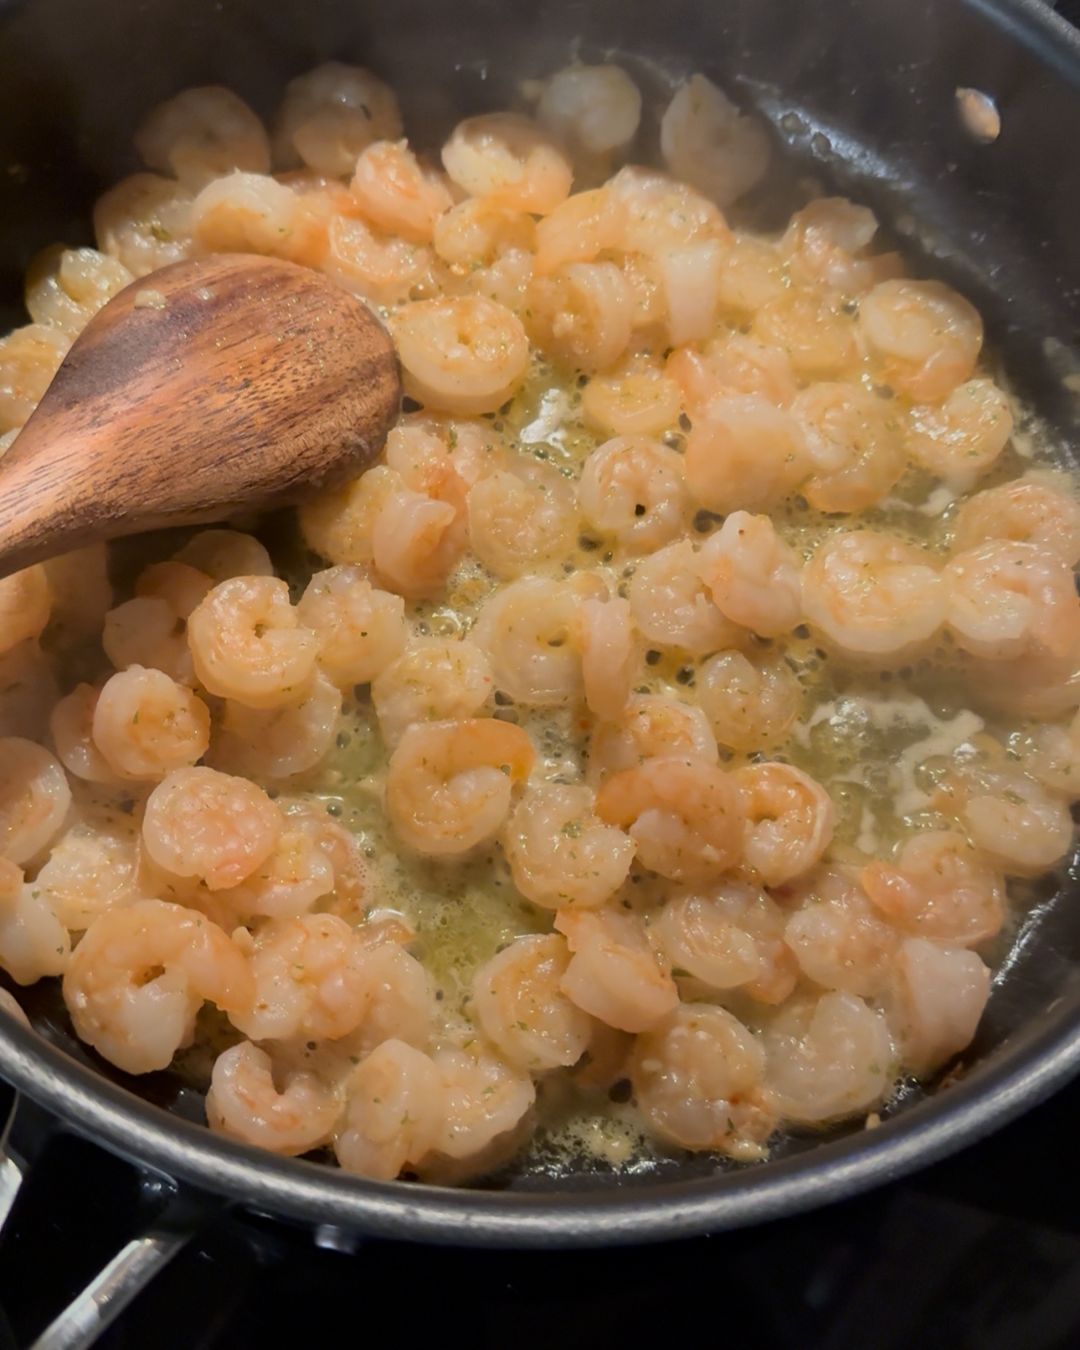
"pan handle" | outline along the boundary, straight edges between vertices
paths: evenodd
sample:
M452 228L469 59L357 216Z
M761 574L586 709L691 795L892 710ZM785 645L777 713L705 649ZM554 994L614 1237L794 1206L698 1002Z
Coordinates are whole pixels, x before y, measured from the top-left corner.
M223 1203L180 1187L172 1177L139 1167L140 1208L149 1214L145 1229L127 1241L33 1340L28 1350L87 1350L135 1297L189 1241ZM6 1225L26 1177L50 1142L66 1129L28 1099L16 1093L0 1138L0 1235Z

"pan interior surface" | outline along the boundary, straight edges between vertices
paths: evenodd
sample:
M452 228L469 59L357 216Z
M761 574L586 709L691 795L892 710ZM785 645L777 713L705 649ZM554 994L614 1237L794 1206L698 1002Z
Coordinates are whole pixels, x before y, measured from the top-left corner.
M546 74L571 57L624 60L648 91L698 68L766 116L787 153L773 193L755 204L756 224L780 221L806 178L871 206L924 274L945 279L971 298L987 321L988 339L1023 403L1038 410L1044 433L1070 467L1078 466L1073 434L1080 409L1080 231L1080 176L1062 171L1062 131L1080 124L1080 44L1032 3L946 0L835 0L824 6L778 0L675 1L667 6L542 1L526 14L495 0L403 0L391 10L348 0L263 5L247 0L195 7L178 0L37 0L0 6L0 164L0 297L5 327L21 321L20 281L29 259L45 241L88 242L89 207L104 186L133 169L130 130L148 106L191 84L225 83L267 116L286 79L326 59L366 63L400 89L407 123L421 141L436 143L461 115L512 103L519 79ZM163 1115L201 1122L202 1097L172 1073L131 1080L105 1064L73 1038L55 986L20 995L37 1028L62 1054L46 1054L36 1075L32 1042L0 1027L0 1068L78 1127L102 1134L111 1147L268 1210L410 1236L468 1241L608 1241L672 1235L779 1214L868 1184L961 1144L1050 1090L1080 1063L1080 929L1076 859L1037 895L996 975L991 1000L959 1079L938 1092L912 1087L892 1101L879 1131L854 1127L782 1137L766 1165L741 1168L708 1155L649 1158L625 1170L542 1151L476 1190L449 1193L422 1186L387 1189L302 1162L268 1160ZM974 141L957 115L956 88L979 89L993 96L1002 115L1002 135L990 146ZM147 1099L125 1118L127 1091Z

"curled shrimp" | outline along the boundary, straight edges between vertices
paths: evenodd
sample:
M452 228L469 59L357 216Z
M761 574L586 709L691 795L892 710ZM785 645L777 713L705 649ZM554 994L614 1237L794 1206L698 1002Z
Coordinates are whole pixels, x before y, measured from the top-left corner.
M107 679L95 701L92 722L93 743L114 775L122 779L157 782L172 770L195 763L208 750L210 735L209 709L193 692L160 671L133 665Z
M618 246L627 253L654 256L689 243L708 240L729 241L731 234L723 215L715 203L687 183L663 173L628 165L620 170L606 185L622 211L622 235Z
M631 1075L636 1101L651 1132L664 1141L689 1150L718 1150L745 1161L764 1157L763 1145L775 1125L775 1117L760 1105L760 1091L765 1073L765 1053L756 1036L727 1010L705 1004L684 1004L659 1026L639 1037L631 1061Z
M993 660L1005 660L1029 654L1061 657L1074 650L1080 639L1080 599L1077 595L1071 568L1057 556L1031 544L992 541L955 556L942 573L948 599L947 624L958 645L973 655Z
M17 329L0 339L0 433L21 428L42 398L67 352L72 337L58 329L35 323Z
M626 352L632 332L632 305L631 294L623 273L613 262L601 261L567 263L547 275L534 277L528 291L527 325L532 339L556 360L572 369L592 374L610 370Z
M0 737L0 856L20 865L31 861L44 850L61 829L71 804L71 792L63 767L44 747L19 737Z
M314 573L297 605L297 616L300 623L315 634L319 641L319 665L340 688L372 681L399 655L405 643L406 630L403 599L374 587L361 567L345 565Z
M900 479L906 466L905 446L887 401L854 383L815 383L797 396L790 410L802 428L812 471L800 490L814 508L825 512L855 512L883 501Z
M375 524L386 502L394 495L402 491L405 485L401 475L389 466L376 465L343 487L319 494L300 507L300 525L305 542L316 553L333 563L370 566L373 561L373 536Z
M432 1156L419 1167L422 1177L456 1181L505 1161L520 1137L517 1132L537 1097L530 1077L509 1066L483 1046L474 1035L462 1046L451 1043L439 1047L432 1056L443 1086L443 1115Z
M638 766L612 775L599 789L595 809L601 819L627 830L634 842L642 865L672 880L694 883L713 879L736 864L741 858L743 825L740 793L733 778L716 767L695 759L670 756L646 760Z
M579 503L588 524L602 535L612 535L622 546L633 552L650 552L671 541L684 530L689 510L689 497L684 483L681 456L661 443L642 437L617 437L604 443L587 458L578 489Z
M540 564L566 556L572 550L577 535L578 515L572 486L554 467L521 455L507 462L505 467L482 478L469 489L467 502L469 541L477 557L500 578L511 579Z
M48 896L37 887L25 885L22 870L5 858L0 858L0 966L17 984L25 986L36 983L40 978L61 975L69 963L71 948L69 936Z
M402 654L373 681L371 695L384 742L391 747L396 745L407 728L416 723L467 718L479 713L491 697L494 683L489 662L482 649L470 640L451 641L431 638L413 640Z
M719 88L701 74L695 74L677 90L661 119L660 144L665 163L676 178L690 184L721 205L726 206L743 196L764 177L770 158L770 143L763 124L754 116L741 113Z
M840 197L824 197L812 201L792 216L779 246L793 279L804 286L819 287L844 295L856 295L868 289L878 281L888 279L887 270L897 261L895 255L872 257L865 254L878 232L878 221L871 210Z
M778 762L744 765L733 773L745 822L743 847L745 863L769 886L777 886L807 872L819 861L831 841L835 822L835 808L826 790L806 774L790 765Z
M251 1005L253 981L241 951L223 931L197 911L155 900L143 900L126 907L107 911L94 920L76 948L63 979L63 997L78 1036L123 1071L138 1074L166 1068L179 1048L191 1041L196 1013L206 1000L232 1015Z
M140 897L140 864L137 830L131 822L116 823L91 819L71 826L52 845L48 858L38 871L33 886L54 912L65 928L73 932L83 932L100 913L131 903Z
M593 793L585 786L546 784L527 789L511 814L502 841L516 887L527 898L546 909L594 908L609 900L627 878L634 854L634 844L622 830L601 821L595 814Z
M489 199L501 205L541 215L547 214L568 196L572 182L572 168L564 153L552 138L527 118L511 113L500 112L473 117L459 123L442 149L442 163L453 182L470 196Z
M702 664L697 673L696 684L699 706L706 717L717 742L733 750L745 752L766 749L783 741L799 716L804 694L797 676L783 658L775 654L745 654L739 651L722 651L712 656Z
M464 547L464 533L454 507L445 501L436 500L424 494L406 489L389 495L383 503L375 520L372 535L373 562L378 573L390 589L410 598L436 595L444 586L448 575L459 560Z
M582 416L587 423L607 436L630 439L633 444L643 437L648 444L656 444L648 439L668 430L678 422L682 404L681 390L676 382L661 366L632 358L606 376L596 376L588 382L582 394ZM679 482L683 475L679 465Z
M155 107L143 121L135 133L135 148L146 166L177 179L186 187L196 192L209 181L237 170L266 175L270 168L270 144L264 127L252 109L232 91L220 86L204 86L185 90Z
M429 408L469 415L494 411L513 395L525 377L529 361L529 344L520 320L505 306L479 296L442 298L409 303L395 313L390 324L403 370L406 392Z
M1058 797L1050 794L1026 775L1009 769L981 772L974 767L969 777L962 773L954 778L943 804L958 811L974 846L1009 876L1034 876L1056 866L1066 855L1074 842L1074 826L1068 806Z
M862 657L889 656L912 648L932 637L946 617L947 593L928 553L895 536L871 530L857 530L835 536L821 545L802 572L802 601L805 617L846 654Z
M895 963L894 1005L890 1012L899 1040L901 1061L915 1074L925 1077L966 1048L974 1036L989 995L990 971L976 953L960 948L941 946L922 937L909 937L902 942Z
M311 1073L287 1072L280 1087L275 1080L274 1063L267 1051L246 1040L222 1052L214 1062L206 1103L207 1123L212 1131L287 1157L306 1153L328 1142L342 1113L341 1095Z
M85 781L105 784L117 782L117 776L92 739L92 723L100 690L88 684L82 683L54 704L49 721L49 727L57 757L67 772Z
M937 942L964 947L977 945L997 934L1005 918L1004 878L959 834L951 831L924 831L908 839L894 863L875 861L862 870L860 881L871 901L887 919L905 932Z
M753 331L762 340L786 353L795 372L803 379L816 380L851 378L858 374L861 358L855 321L835 297L792 289L765 304L754 316Z
M572 956L558 985L562 993L579 1008L606 1025L626 1032L641 1032L657 1024L678 1005L678 994L673 980L650 947L644 927L636 917L612 906L601 910L560 909L555 918L555 928L564 935Z
M430 1056L398 1039L387 1039L361 1062L347 1081L344 1119L333 1143L338 1162L345 1171L378 1180L392 1180L408 1167L420 1165L438 1142L443 1126L444 1096L442 1076Z
M598 717L613 720L620 716L630 697L637 652L629 602L619 597L608 599L587 598L582 601L578 613L578 643L581 649L581 672L586 705Z
M708 407L713 400L734 397L753 397L779 409L787 408L796 397L797 387L790 360L782 349L766 344L751 336L734 333L705 343L700 350L695 346L678 347L667 359L665 371L679 386L691 417L708 416Z
M940 405L932 403L911 408L906 443L909 453L920 466L945 481L956 490L966 490L997 461L1007 444L1013 428L1013 419L1007 396L989 379L972 379L952 390Z
M502 587L484 605L472 632L472 640L489 655L496 688L520 703L544 706L565 704L574 700L583 689L579 639L581 601L598 590L588 578L559 582L538 577L526 577Z
M535 230L535 276L546 276L568 263L592 262L601 254L619 247L625 222L625 207L607 186L573 194L537 223Z
M321 269L344 289L375 306L393 306L411 299L419 299L429 287L436 262L429 248L398 237L383 235L364 220L351 215L332 215L326 225L326 251L320 262Z
M772 637L791 631L801 620L800 564L794 551L781 539L769 517L737 511L729 515L720 529L707 540L698 554L699 571L718 608L728 619L764 637Z
M209 757L214 767L226 772L255 778L282 779L310 771L323 760L333 744L340 720L342 697L339 687L318 671L310 683L294 701L266 709L227 700L216 729Z
M284 259L308 266L320 266L327 251L327 216L313 207L311 201L268 175L235 171L223 177L212 179L196 196L190 207L190 222L195 245L208 252L250 252Z
M735 645L740 639L740 629L726 617L714 603L700 575L700 558L689 541L684 540L669 545L641 559L637 564L630 582L628 596L633 619L642 635L652 643L679 648L696 655Z
M366 69L330 61L290 81L277 117L274 141L275 158L284 165L295 164L298 158L316 172L340 178L352 174L359 154L368 144L379 139L396 140L403 131L397 99L391 88Z
M439 175L423 167L404 141L376 141L364 148L357 161L350 188L352 198L363 215L377 228L416 243L431 243L437 219L452 206L451 195Z
M696 417L685 448L685 478L691 494L699 504L715 512L725 513L739 509L758 510L775 504L794 491L808 469L806 444L800 425L791 414L768 403L756 394L715 398Z
M45 569L38 564L0 579L0 654L7 652L29 639L38 637L47 625L52 609L52 599Z
M44 251L32 260L27 271L25 299L27 309L34 323L50 325L74 337L85 327L91 317L110 299L133 280L131 272L118 260L91 248L66 249L58 246Z
M240 919L247 920L254 916L265 916L276 919L297 917L312 909L315 904L334 890L336 881L333 863L314 835L287 818L283 829L271 853L244 882L218 892L217 899Z
M638 695L632 696L616 721L598 724L594 729L589 743L586 767L587 782L594 787L610 774L636 766L646 759L667 755L700 759L709 765L717 762L717 744L702 709L665 695Z
M1068 495L1068 479L1053 473L1030 473L1017 480L981 492L962 503L953 522L953 552L961 553L993 541L1006 541L1034 545L1056 555L1072 568L1080 561L1080 503Z
M495 837L510 812L514 785L526 780L536 754L526 733L518 727L500 720L479 718L419 724L407 727L390 759L386 783L386 810L400 840L424 856L453 857Z
M972 376L983 339L982 319L968 301L940 282L899 279L882 281L866 294L860 302L858 320L860 331L872 357L876 360L886 385L918 402L935 403L945 399L954 389Z
M263 544L251 534L231 529L210 529L197 532L173 555L173 562L198 571L217 583L236 577L273 576L274 570L269 554ZM188 614L202 596L198 596L187 608ZM156 590L148 592L137 587L138 593L160 593Z
M191 220L192 193L175 180L148 173L137 173L122 180L99 198L93 210L94 233L98 248L105 254L119 261L136 278L184 259L192 253Z
M481 1029L509 1064L534 1074L576 1063L589 1045L593 1021L562 992L561 985L571 959L564 939L556 934L519 937L481 967L475 975L472 987L472 1007Z
M785 889L785 900L799 902L784 926L784 940L804 974L823 988L869 997L879 996L889 983L900 934L869 899L852 868L830 867L819 869L799 883L794 894Z
M631 78L621 67L610 64L571 64L545 79L536 108L537 121L588 162L628 147L636 132L640 120L642 100L640 92Z

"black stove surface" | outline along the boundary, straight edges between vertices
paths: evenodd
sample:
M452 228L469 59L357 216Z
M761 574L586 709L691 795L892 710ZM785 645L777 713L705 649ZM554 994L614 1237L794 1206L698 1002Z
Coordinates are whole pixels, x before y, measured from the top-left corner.
M1074 1164L1080 1081L1011 1126L954 1158L862 1197L766 1226L666 1245L568 1253L490 1252L361 1241L352 1253L317 1248L308 1232L223 1212L143 1291L97 1344L105 1350L264 1350L268 1347L359 1344L386 1337L394 1347L464 1344L479 1350L592 1350L676 1343L761 1350L1051 1350L1080 1347L1080 1232ZM24 1347L139 1225L139 1193L130 1169L88 1144L61 1137L31 1171L0 1244L0 1348Z

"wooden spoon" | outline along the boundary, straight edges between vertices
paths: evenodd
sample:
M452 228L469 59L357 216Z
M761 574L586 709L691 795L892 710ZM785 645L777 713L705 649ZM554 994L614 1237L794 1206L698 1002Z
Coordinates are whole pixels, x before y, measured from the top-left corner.
M391 339L368 308L318 273L286 262L248 255L219 255L169 266L128 286L97 313L71 348L44 397L0 463L0 576L72 548L161 526L218 521L238 512L290 503L321 487L357 475L375 459L400 408L400 378Z

